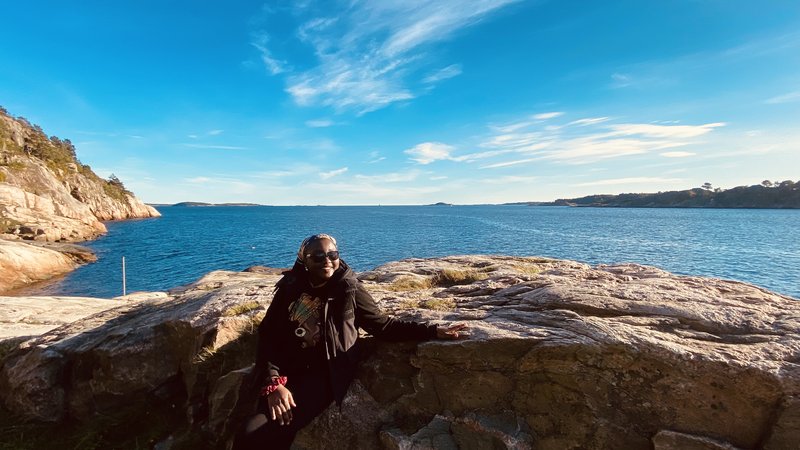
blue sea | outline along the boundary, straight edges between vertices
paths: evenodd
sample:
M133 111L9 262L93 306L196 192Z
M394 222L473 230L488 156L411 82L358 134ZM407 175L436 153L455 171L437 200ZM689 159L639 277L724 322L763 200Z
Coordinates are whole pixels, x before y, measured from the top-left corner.
M323 231L337 237L342 258L360 272L388 262L413 257L434 257L458 254L496 254L542 256L580 261L593 264L631 262L656 266L678 274L701 275L749 282L800 299L800 210L591 208L502 206L227 207L159 207L162 218L107 223L108 234L87 244L97 253L99 262L81 267L70 274L26 293L109 297L122 295L121 258L126 257L128 292L163 290L192 282L211 270L225 269L238 271L254 265L290 267L299 243L305 236Z

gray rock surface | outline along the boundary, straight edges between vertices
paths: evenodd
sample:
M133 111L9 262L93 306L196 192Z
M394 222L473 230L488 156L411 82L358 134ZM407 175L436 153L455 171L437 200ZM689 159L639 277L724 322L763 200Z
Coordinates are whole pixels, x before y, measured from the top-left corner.
M332 407L299 435L294 448L486 448L585 449L716 448L794 449L800 440L800 302L741 282L679 276L654 268L629 264L593 267L571 261L497 256L458 256L435 259L413 259L392 263L359 275L383 309L400 316L439 323L466 322L472 335L469 340L389 344L365 338L365 361L341 408ZM60 421L67 418L86 423L133 398L167 399L184 410L185 423L160 439L165 443L189 442L199 436L208 447L223 448L253 402L246 389L254 350L252 333L271 299L275 274L214 272L193 284L172 291L167 298L145 299L100 312L20 343L4 357L0 371L0 396L8 409L38 420Z

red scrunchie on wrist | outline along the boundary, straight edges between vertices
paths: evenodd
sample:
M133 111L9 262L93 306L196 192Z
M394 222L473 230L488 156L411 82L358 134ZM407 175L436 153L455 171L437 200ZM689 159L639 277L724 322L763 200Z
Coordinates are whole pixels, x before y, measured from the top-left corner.
M276 377L272 377L270 384L266 385L260 392L260 396L267 396L273 392L277 390L278 387L286 384L289 379L285 376L278 376Z

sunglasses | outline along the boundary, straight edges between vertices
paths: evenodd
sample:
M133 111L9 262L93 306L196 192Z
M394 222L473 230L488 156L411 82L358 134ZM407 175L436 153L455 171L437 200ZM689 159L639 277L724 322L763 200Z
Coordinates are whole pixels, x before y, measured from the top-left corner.
M310 254L306 254L306 257L317 263L323 263L326 259L330 259L331 261L335 261L339 259L339 251L330 251L326 253L321 252Z

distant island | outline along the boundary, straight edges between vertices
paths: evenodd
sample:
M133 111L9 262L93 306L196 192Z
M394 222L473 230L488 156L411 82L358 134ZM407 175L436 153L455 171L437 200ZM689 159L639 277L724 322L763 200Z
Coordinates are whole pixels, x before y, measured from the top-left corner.
M552 202L546 202L528 203L532 206L615 207L710 208L754 208L793 209L800 208L800 179L797 183L790 180L779 182L773 182L766 180L759 185L741 186L725 190L718 188L714 189L710 183L705 183L702 187L685 190L653 193L628 193L616 195L592 195L578 198L566 199L559 199Z
M241 207L250 206L265 206L260 204L252 203L221 203L213 204L215 203L195 202L179 202L181 203L176 203L170 206L185 207L204 207L227 206L243 206ZM164 206L169 206L168 204Z

